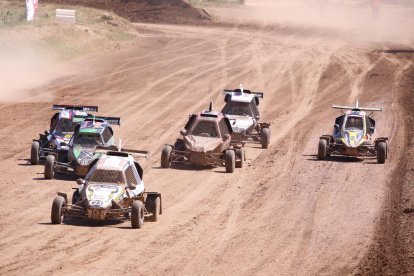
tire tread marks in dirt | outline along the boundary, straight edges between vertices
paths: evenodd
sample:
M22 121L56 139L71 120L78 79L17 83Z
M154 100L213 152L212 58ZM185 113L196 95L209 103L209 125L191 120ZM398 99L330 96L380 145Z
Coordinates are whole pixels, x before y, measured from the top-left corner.
M378 224L375 237L369 251L361 262L354 274L357 275L395 275L410 274L414 273L414 260L412 250L414 247L414 212L414 190L413 186L414 172L414 165L412 161L414 157L414 111L412 107L414 106L414 64L404 74L400 85L402 99L398 102L402 107L404 116L401 120L405 126L404 141L401 146L403 153L389 184L387 197L381 217Z

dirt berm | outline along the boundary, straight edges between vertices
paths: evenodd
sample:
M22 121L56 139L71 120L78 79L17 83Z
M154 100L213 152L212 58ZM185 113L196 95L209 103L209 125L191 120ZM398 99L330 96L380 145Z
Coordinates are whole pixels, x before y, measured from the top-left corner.
M133 22L167 23L182 24L197 24L210 21L210 18L202 11L195 8L187 2L180 0L45 0L44 2L60 4L64 6L82 6L100 9L110 11Z
M401 84L401 106L405 115L404 142L400 145L405 153L399 161L391 181L384 206L384 210L377 228L373 242L368 253L361 262L355 273L357 275L400 275L407 274L411 275L414 271L414 261L412 250L414 243L414 223L413 219L414 207L414 189L412 181L414 178L414 166L412 161L414 154L414 127L413 123L414 117L414 112L412 108L414 101L414 65L408 68ZM412 50L392 51L399 59L412 55Z

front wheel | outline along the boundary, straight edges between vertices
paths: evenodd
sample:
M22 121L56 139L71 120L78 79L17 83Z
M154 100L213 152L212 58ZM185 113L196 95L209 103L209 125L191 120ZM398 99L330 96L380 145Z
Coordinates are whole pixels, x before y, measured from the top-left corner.
M384 164L387 157L387 144L384 142L379 142L377 146L377 162L380 164Z
M171 164L171 157L172 147L168 145L165 145L162 151L161 156L161 167L164 168L169 168Z
M260 134L262 148L267 149L269 147L270 141L270 129L268 128L263 128Z
M31 154L30 163L33 165L37 165L39 162L39 153L40 143L37 141L33 141L32 143L31 150Z
M136 229L140 229L144 223L144 207L142 201L138 200L136 200L132 203L131 214L131 224L132 228Z
M226 150L225 153L225 162L226 172L229 173L233 173L235 168L235 152L232 150Z
M61 224L63 220L63 214L62 210L65 204L65 199L61 196L56 196L53 201L51 212L51 220L52 224Z
M319 140L318 151L317 158L318 160L322 160L326 159L327 153L327 141L325 139L321 139Z
M52 179L54 175L54 171L55 157L54 155L48 155L45 162L44 173L45 180L46 179Z

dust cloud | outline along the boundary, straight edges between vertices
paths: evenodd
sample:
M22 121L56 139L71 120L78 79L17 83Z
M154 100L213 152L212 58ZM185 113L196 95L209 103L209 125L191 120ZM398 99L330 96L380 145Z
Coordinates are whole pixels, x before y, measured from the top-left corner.
M314 27L336 31L341 34L353 35L355 40L381 42L385 41L389 42L409 44L413 45L414 37L414 1L408 0L396 0L392 1L378 0L246 0L245 5L236 12L232 11L224 16L228 19L242 23L269 24L275 24L305 27Z
M49 100L51 96L45 91L39 91L39 87L46 84L50 81L57 77L56 60L49 54L34 47L26 44L24 45L18 45L14 44L8 47L4 43L0 49L0 78L1 82L0 97L0 102L35 101ZM36 92L32 91L36 88Z

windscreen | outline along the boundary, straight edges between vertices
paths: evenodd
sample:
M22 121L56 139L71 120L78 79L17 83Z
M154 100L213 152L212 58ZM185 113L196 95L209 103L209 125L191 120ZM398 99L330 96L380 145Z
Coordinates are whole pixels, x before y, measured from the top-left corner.
M345 126L346 131L347 130L352 129L357 129L362 130L363 128L363 118L359 116L349 116L347 119Z
M54 131L61 134L67 132L74 132L75 126L76 128L77 123L74 122L70 119L65 118L61 118L58 123Z
M85 145L97 146L98 145L103 145L102 137L99 134L95 133L81 133L79 134L78 134L74 142L74 144Z
M245 102L233 102L229 101L225 106L222 111L222 113L231 115L248 116L254 116L251 109L250 104L251 103Z
M91 182L105 183L118 184L125 184L125 180L123 174L123 172L118 170L108 170L98 169L93 172L93 174L89 177L88 181Z
M191 134L196 136L213 137L218 137L218 132L216 127L216 123L212 121L199 121L192 131Z

